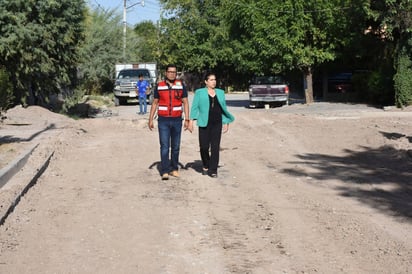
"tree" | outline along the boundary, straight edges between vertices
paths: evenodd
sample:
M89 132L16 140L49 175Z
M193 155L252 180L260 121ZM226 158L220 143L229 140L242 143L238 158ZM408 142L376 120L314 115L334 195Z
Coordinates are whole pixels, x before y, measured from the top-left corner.
M230 58L232 54L231 50L228 46L228 38L225 24L222 18L222 11L220 7L220 1L216 0L201 0L193 1L163 0L159 2L162 3L165 14L161 21L160 31L161 35L160 39L161 51L160 59L164 64L169 63L176 63L182 70L200 72L207 68L215 68L223 64L230 62Z
M136 40L137 42L134 48L136 59L134 60L145 62L150 62L156 60L159 53L159 34L157 26L153 22L149 21L144 21L134 26L134 33L137 38Z
M37 101L44 99L48 94L57 92L60 87L71 84L75 77L78 58L77 52L79 43L83 40L83 26L85 3L81 0L62 1L46 0L29 1L23 0L2 0L0 4L0 60L8 72L14 87L16 98L21 101L33 94L34 103L41 103Z
M5 70L4 68L0 66L0 119L2 119L3 114L7 111L11 104L14 98L12 90L12 86L9 79L9 75Z
M338 63L346 68L370 70L367 77L359 76L360 84L365 99L372 100L379 98L381 102L387 102L387 97L393 90L394 83L387 78L396 72L394 79L396 92L395 97L397 105L409 104L412 100L412 92L409 88L412 84L407 83L412 66L411 10L412 2L405 0L381 0L377 1L367 0L356 1L350 0L322 0L316 1L294 0L242 0L234 2L229 0L162 0L164 12L160 29L160 37L161 53L158 58L165 63L173 62L187 70L200 70L208 67L247 76L252 74L285 73L298 70L303 73L305 81L305 92L307 104L313 101L312 73L316 70L330 68Z
M228 12L226 17L230 24L230 38L236 53L234 58L238 63L238 67L258 73L278 73L297 69L303 72L306 83L306 102L310 104L313 100L312 73L313 68L321 64L335 59L337 55L336 50L343 41L339 31L343 29L346 25L345 11L348 7L346 1L332 0L316 1L294 0L281 1L256 0L252 1L238 1L234 5L228 0L225 8Z
M96 9L89 12L85 21L85 39L79 50L80 57L79 67L82 77L82 86L90 93L101 93L112 89L111 83L115 75L115 64L121 62L122 58L123 41L122 36L122 17L113 10L108 10Z
M401 107L412 104L412 44L412 2L408 0L401 0L397 1L391 0L381 0L377 1L367 1L365 6L367 7L369 17L371 24L371 31L380 39L385 41L387 45L392 46L393 50L393 56L395 72L394 78L395 96L395 102L398 107Z

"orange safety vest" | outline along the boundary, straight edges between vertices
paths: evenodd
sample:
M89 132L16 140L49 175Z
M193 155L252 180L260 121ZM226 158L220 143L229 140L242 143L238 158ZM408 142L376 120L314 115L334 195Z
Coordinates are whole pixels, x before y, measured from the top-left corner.
M158 111L158 115L164 117L181 117L183 110L182 103L183 89L183 85L181 80L175 80L172 86L169 87L165 80L158 83L159 102Z

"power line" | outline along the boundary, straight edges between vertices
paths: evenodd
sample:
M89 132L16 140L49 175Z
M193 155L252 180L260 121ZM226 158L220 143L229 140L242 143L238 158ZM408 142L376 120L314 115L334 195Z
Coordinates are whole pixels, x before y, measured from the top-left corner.
M102 9L104 11L106 10L101 6L103 5L99 5L101 4L96 0L93 1L97 4L97 8L100 9Z

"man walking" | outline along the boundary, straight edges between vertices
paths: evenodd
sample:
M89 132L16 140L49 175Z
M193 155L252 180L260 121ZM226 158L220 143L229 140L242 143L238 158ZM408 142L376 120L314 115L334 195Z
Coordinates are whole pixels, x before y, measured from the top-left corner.
M137 114L143 115L147 113L147 93L151 92L150 91L150 85L148 81L144 80L143 75L141 74L138 75L139 79L136 84L137 93L138 93L139 102L139 106L140 112Z
M153 130L154 126L153 120L156 110L158 114L158 126L160 147L161 163L161 172L162 180L168 180L169 176L179 177L178 168L181 137L182 125L182 115L184 112L184 130L188 129L189 119L189 106L187 90L182 81L176 79L177 75L177 67L174 65L168 65L166 68L166 75L165 80L159 82L154 91L154 99L150 109L148 129ZM169 150L170 152L170 159L169 156Z

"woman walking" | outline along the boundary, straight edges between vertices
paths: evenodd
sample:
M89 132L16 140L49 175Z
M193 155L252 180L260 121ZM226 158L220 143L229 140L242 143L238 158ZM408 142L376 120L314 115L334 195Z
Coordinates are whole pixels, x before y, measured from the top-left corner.
M200 154L203 167L202 174L215 178L217 177L217 170L219 162L219 155L221 136L222 132L227 132L229 128L229 123L234 122L234 117L227 109L224 90L216 88L216 75L210 72L205 75L205 87L196 90L194 96L190 113L189 130L191 133L193 130L193 121L197 119L197 124L199 128L199 136Z

